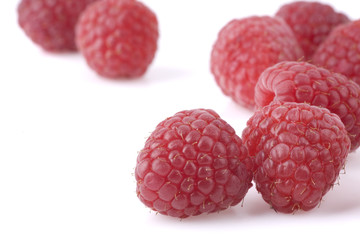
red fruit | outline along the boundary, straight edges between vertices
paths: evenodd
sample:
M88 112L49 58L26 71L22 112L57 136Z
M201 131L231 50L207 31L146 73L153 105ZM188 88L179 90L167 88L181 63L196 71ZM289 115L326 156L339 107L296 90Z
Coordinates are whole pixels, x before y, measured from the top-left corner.
M20 26L31 40L46 50L55 52L64 51L76 51L75 38L75 26L81 12L90 4L98 0L51 0L53 1L45 0L22 0L18 6L18 21Z
M275 15L283 18L292 29L296 37L304 52L306 61L307 60L311 59L315 51L320 44L328 35L334 27L340 24L348 22L349 18L344 14L335 12L333 8L329 5L318 2L313 2L297 1L282 6Z
M102 0L90 6L82 14L77 25L76 36L78 46L81 52L84 56L89 66L100 75L109 78L130 77L138 77L144 74L154 57L157 49L158 31L158 22L156 16L150 9L140 2L132 0Z
M252 162L248 156L247 150L243 145L241 140L230 125L223 120L212 110L196 109L187 111L181 111L161 122L147 140L144 147L138 155L135 173L137 184L137 195L144 204L153 210L165 215L183 218L200 214L220 211L237 204L243 199L248 190L252 185L252 174L250 170Z
M312 209L319 204L322 198L333 185L343 167L350 148L350 141L344 126L339 117L335 114L330 113L327 109L303 103L285 103L274 102L257 111L248 121L242 135L244 143L248 149L250 156L254 157L255 168L254 179L257 189L262 195L263 199L279 212L290 213L300 209L306 211Z
M265 70L259 78L258 84L255 89L255 102L258 107L262 107L267 105L274 100L303 103L304 102L313 105L326 108L340 117L347 131L351 141L351 151L357 149L360 145L360 86L354 82L347 79L344 75L331 72L326 69L304 62L281 62Z
M322 44L318 48L313 57L313 63L327 68L332 71L341 73L357 83L360 84L360 20L341 25L335 28Z
M224 94L229 96L236 102L251 109L255 105L254 100L254 88L262 71L278 62L288 60L297 60L303 56L303 52L298 44L294 35L291 30L281 18L263 17L256 16L237 20L233 20L221 29L212 50L211 57L211 71Z

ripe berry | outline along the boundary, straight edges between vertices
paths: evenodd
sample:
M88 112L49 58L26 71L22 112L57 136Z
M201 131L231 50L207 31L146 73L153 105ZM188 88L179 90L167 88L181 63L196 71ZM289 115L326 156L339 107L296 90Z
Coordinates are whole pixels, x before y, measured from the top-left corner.
M248 149L249 155L254 157L254 180L257 189L262 195L263 199L279 212L290 213L300 209L306 211L312 209L319 204L322 198L333 185L343 167L350 148L350 141L344 126L339 117L335 114L330 113L327 109L303 103L286 102L288 103L274 102L257 111L249 120L242 136L244 143Z
M292 31L281 18L275 18L266 16L262 17L253 16L246 18L232 21L222 28L213 47L211 55L211 71L224 94L229 96L236 102L251 109L255 105L254 100L254 88L262 71L276 63L287 60L298 60L304 55Z
M313 63L327 68L332 71L341 73L357 83L360 84L360 20L341 25L335 28L322 44L318 48L313 57Z
M304 102L313 105L326 108L340 117L349 135L351 142L351 150L357 149L360 145L360 86L348 79L343 74L333 73L326 69L304 62L282 62L270 67L263 72L259 78L258 84L255 89L255 102L258 107L262 107L267 105L273 100L303 103Z
M98 0L51 0L53 1L45 0L22 0L18 6L18 21L20 26L28 37L35 43L42 47L44 50L57 52L62 51L76 51L75 38L75 26L81 12L90 4Z
M76 31L76 37L78 46L85 58L89 66L100 75L109 78L130 77L138 77L144 74L154 57L157 49L158 31L158 22L155 14L147 7L139 1L131 0L102 0L90 6L84 11L79 20Z
M181 111L161 122L147 140L143 149L138 155L135 173L137 184L137 193L140 200L151 209L165 215L183 218L200 214L220 211L237 204L242 200L251 186L252 174L250 170L252 162L248 156L247 150L243 145L241 140L230 125L223 120L213 110L201 109L195 109L186 111Z
M335 12L333 8L329 5L318 2L313 2L297 1L282 6L275 15L283 18L292 29L296 37L304 52L306 61L310 59L319 45L328 35L335 26L349 21L348 17L344 14Z

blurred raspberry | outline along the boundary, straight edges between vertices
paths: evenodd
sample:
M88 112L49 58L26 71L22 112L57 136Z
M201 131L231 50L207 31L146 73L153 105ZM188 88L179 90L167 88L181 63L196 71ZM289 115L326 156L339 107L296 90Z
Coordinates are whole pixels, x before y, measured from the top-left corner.
M64 51L76 51L75 38L75 26L79 16L86 6L98 0L22 0L18 6L18 21L20 26L31 40L46 50L55 52Z
M360 20L341 25L335 28L322 44L318 48L313 57L313 63L327 68L332 71L344 74L346 76L360 85Z
M222 28L213 47L211 55L211 71L224 94L229 96L236 102L251 109L255 106L254 99L254 88L261 73L268 67L281 61L290 60L298 60L304 55L292 31L281 18L263 17L255 16L232 21Z
M297 1L282 6L275 15L283 18L292 29L296 37L304 52L306 60L310 60L319 45L328 35L335 26L344 23L349 22L349 18L344 14L335 12L333 8L329 5L318 2L313 2Z
M100 75L109 78L115 78L126 77L131 78L143 75L154 58L157 49L158 31L158 22L155 14L147 7L139 1L131 0L102 0L88 7L80 17L76 32L77 43L89 66Z

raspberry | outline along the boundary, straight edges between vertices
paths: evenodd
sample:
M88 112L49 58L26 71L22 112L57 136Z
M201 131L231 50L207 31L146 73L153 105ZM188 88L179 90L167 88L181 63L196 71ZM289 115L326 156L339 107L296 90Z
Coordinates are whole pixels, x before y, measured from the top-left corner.
M351 149L352 151L358 148L360 144L360 86L354 82L347 79L344 75L331 72L326 69L304 62L281 62L265 70L259 78L258 84L255 89L255 99L256 105L260 107L268 105L273 100L303 103L304 102L313 105L326 108L340 117L349 135L351 142Z
M247 150L243 145L241 140L230 125L223 120L213 110L201 109L195 109L186 111L181 111L161 122L147 140L143 149L138 155L135 173L137 184L137 195L144 204L153 210L165 215L182 218L224 210L239 203L252 185L252 174L250 170L252 162L248 155Z
M344 14L335 12L333 8L329 5L317 2L296 1L282 6L275 15L284 19L294 32L295 35L304 52L306 61L307 60L311 59L315 51L320 44L328 35L334 27L340 24L348 22L349 18Z
M297 60L303 56L303 52L298 44L292 31L281 18L274 18L266 16L262 17L253 16L253 17L230 21L226 26L222 28L213 47L211 55L211 71L224 94L229 96L236 102L246 107L250 108L254 108L254 88L261 72L270 66L278 62L288 60Z
M360 20L341 25L335 28L322 44L318 48L313 57L313 63L327 68L332 71L341 73L357 83L360 84L360 60L359 56L360 52Z
M65 1L61 0L22 0L18 6L18 21L20 26L24 31L25 33L32 41L48 51L58 52L63 51L76 51L75 38L75 26L81 12L85 9L87 5L98 0L69 0Z
M85 58L89 66L100 75L109 78L114 78L125 77L129 78L138 77L144 74L154 57L157 49L158 31L158 22L155 14L146 6L140 2L133 0L102 0L90 6L84 11L79 20L76 31L76 37L78 46Z
M312 209L319 204L322 198L333 185L343 167L350 148L350 142L343 124L336 114L330 113L327 109L303 103L286 102L288 103L274 102L257 111L249 120L242 136L245 145L248 149L249 155L254 157L255 166L254 179L257 189L262 195L263 199L279 212L290 213L301 209L307 211Z

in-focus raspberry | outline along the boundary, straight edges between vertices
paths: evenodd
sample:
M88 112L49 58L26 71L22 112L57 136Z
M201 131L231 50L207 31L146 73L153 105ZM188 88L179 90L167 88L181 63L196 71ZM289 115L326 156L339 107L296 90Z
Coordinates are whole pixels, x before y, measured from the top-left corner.
M350 21L346 15L336 12L330 5L318 2L298 1L286 4L281 7L275 15L283 18L292 29L305 54L305 60L310 60L319 45L337 25L345 23Z
M268 203L278 212L290 213L299 210L311 210L319 204L323 197L331 188L338 177L340 171L344 166L350 147L350 140L343 124L338 116L326 109L303 103L286 102L288 103L273 102L259 110L250 118L242 135L244 143L248 149L250 156L254 157L255 168L254 180L257 189L261 194L264 200Z
M332 71L344 74L346 76L360 85L360 20L356 20L339 26L334 29L325 40L319 47L315 53L313 57L313 63L320 66L327 68Z
M18 6L18 21L20 26L32 41L48 51L58 52L63 51L76 51L75 36L75 26L79 16L86 7L97 0L38 0L22 0Z
M229 96L236 102L251 109L255 106L254 99L254 89L258 79L263 70L272 65L285 60L297 60L303 57L303 52L292 31L282 18L264 16L264 17L253 16L253 17L232 20L225 26L221 30L213 47L211 55L211 71L224 94Z
M137 194L139 198L146 206L159 213L175 217L184 218L201 214L221 211L237 204L242 200L251 186L252 176L252 161L248 156L247 150L243 145L241 140L236 134L233 128L211 109L193 109L179 112L159 123L155 130L146 141L144 148L139 153L135 170L135 176L137 183Z
M354 151L360 146L360 86L348 79L342 74L331 72L329 70L304 62L281 62L265 70L261 75L255 89L255 102L258 107L262 107L268 105L272 100L303 103L304 102L313 105L326 108L340 117L349 135L351 142L351 150Z
M102 0L90 6L84 11L79 20L76 31L76 36L77 44L81 52L84 56L89 66L100 75L109 78L132 78L142 76L146 71L148 67L153 60L157 49L158 31L158 22L155 13L142 3L135 0Z

